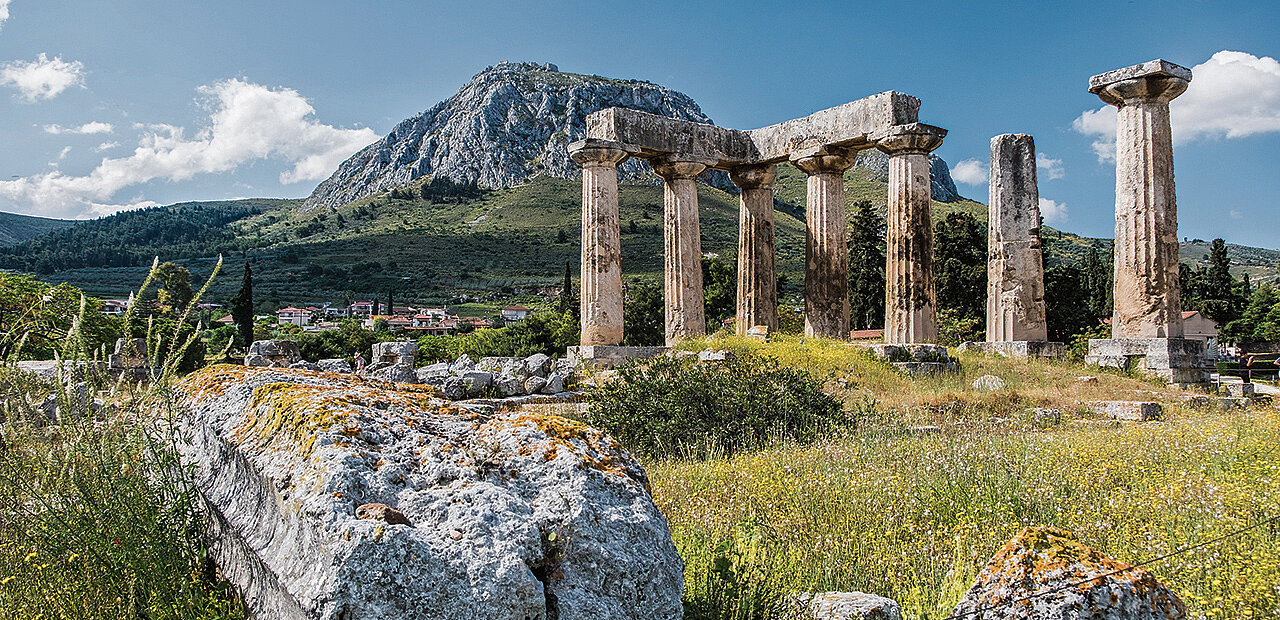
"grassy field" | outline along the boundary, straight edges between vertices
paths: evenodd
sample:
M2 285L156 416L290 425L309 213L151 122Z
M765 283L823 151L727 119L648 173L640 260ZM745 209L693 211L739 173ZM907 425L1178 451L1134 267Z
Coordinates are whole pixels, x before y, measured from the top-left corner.
M909 619L944 619L994 552L1025 525L1051 524L1072 531L1088 544L1122 561L1136 563L1280 514L1280 411L1267 405L1229 411L1196 409L1151 382L1061 362L1031 362L964 356L961 373L911 381L849 347L825 342L791 340L769 345L724 338L709 346L763 352L826 377L856 420L854 431L807 446L781 446L724 460L647 462L655 494L686 565L686 618L763 618L779 596L796 591L858 590L899 600ZM1154 565L1149 568L1187 602L1196 618L1276 617L1280 612L1280 535L1274 525ZM1122 424L1094 419L1076 403L1100 398L1163 400L1167 419L1159 423ZM1007 391L982 394L968 386L984 373L998 375L1010 383ZM1028 410L1033 407L1061 408L1064 423L1041 423ZM1087 372L1100 378L1097 384L1074 380ZM912 432L919 425L935 425L940 432Z

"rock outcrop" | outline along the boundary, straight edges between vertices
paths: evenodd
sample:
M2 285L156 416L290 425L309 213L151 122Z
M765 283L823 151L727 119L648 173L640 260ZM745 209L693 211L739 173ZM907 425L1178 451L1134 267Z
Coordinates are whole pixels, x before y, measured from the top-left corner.
M240 588L255 617L279 619L451 618L511 619L680 618L683 565L649 492L646 474L634 458L602 432L562 418L515 413L489 416L439 400L430 386L398 386L354 376L286 369L215 366L190 375L179 387L188 443L180 447L185 459L194 465L194 481L211 517L212 550L225 576Z
M341 206L356 199L403 187L424 176L492 189L517 186L542 173L556 178L577 178L581 169L568 157L567 144L585 137L587 114L617 106L699 123L712 123L690 96L650 82L562 72L553 64L503 62L481 71L451 97L412 118L402 121L384 137L353 155L316 189L299 210L303 213ZM932 194L935 200L950 202L960 199L945 162L931 156ZM871 171L880 181L888 181L888 157L874 149L860 151L857 165ZM647 162L631 158L618 168L624 180L658 182ZM731 192L737 191L725 172L707 171L698 176L702 181Z
M953 611L952 616L975 620L1117 620L1134 618L1180 620L1187 616L1182 601L1147 571L1110 558L1083 544L1074 535L1054 527L1028 527L1005 545L979 574L973 586Z

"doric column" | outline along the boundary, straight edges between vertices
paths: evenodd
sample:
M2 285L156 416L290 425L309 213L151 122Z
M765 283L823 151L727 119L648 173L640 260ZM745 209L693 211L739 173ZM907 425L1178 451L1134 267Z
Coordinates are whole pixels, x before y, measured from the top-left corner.
M775 244L773 186L776 179L776 165L750 165L733 168L729 177L740 189L740 224L737 260L738 270L735 327L738 335L745 335L751 327L762 325L768 327L771 332L777 329L777 299L775 263Z
M941 145L946 130L919 123L891 127L878 141L877 148L889 155L889 169L886 229L886 310L884 342L888 344L931 344L937 341L936 308L936 293L933 264L933 230L931 218L931 188L929 152Z
M623 338L623 299L617 173L617 166L630 155L619 144L603 140L589 139L570 144L569 149L572 159L582 166L582 215L580 289L581 345L620 345Z
M793 154L791 162L807 175L806 222L805 312L805 336L846 339L849 335L848 263L843 173L855 163L856 150L823 147Z
M986 342L1047 341L1047 334L1035 147L1033 138L1026 134L1004 134L991 138L989 194L989 250Z
M706 169L706 163L659 158L651 161L653 169L664 181L664 287L666 344L671 345L683 338L706 334L703 284L702 279L700 234L696 177Z
M1190 70L1160 59L1092 77L1089 89L1107 103L1117 107L1116 174L1115 292L1112 325L1112 338L1181 338L1183 334L1178 276L1179 271L1176 204L1169 102L1185 91L1191 78Z

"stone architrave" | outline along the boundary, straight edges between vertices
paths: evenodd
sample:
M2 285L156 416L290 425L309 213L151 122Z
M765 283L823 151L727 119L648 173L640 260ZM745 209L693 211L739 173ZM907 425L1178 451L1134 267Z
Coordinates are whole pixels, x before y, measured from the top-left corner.
M581 332L580 341L582 345L620 345L623 338L623 298L617 168L630 154L619 144L597 139L588 139L569 145L570 156L582 166L582 214L580 282Z
M650 161L656 174L664 180L664 272L665 324L666 345L671 345L683 338L704 335L706 331L703 287L701 267L701 248L696 179L708 166L702 162L663 158Z
M1086 363L1125 367L1140 363L1139 369L1174 383L1204 383L1209 379L1203 353L1203 341L1184 339L1180 302L1177 221L1172 140L1168 103L1186 90L1192 76L1190 70L1159 59L1091 77L1089 90L1107 103L1117 107L1115 280L1111 339L1090 340Z
M1047 341L1047 332L1035 148L1032 136L1025 134L1002 134L991 139L991 151L989 193L989 249L986 341L990 342Z
M1191 71L1160 59L1092 77L1089 90L1117 109L1116 171L1115 296L1112 325L1112 338L1181 338L1183 334L1180 298L1176 200L1169 102L1187 89L1191 76Z
M914 123L890 128L876 144L879 149L889 155L889 170L886 233L886 311L884 340L885 344L931 344L937 341L936 306L936 292L933 263L933 231L931 217L931 187L929 153L941 145L947 131L933 126Z
M738 166L730 170L730 178L740 189L740 220L738 254L738 271L735 326L738 335L746 335L752 327L763 326L770 332L777 329L777 299L775 261L775 241L773 184L776 180L776 166L772 165Z
M857 150L826 147L793 153L792 164L807 174L806 223L805 309L805 336L846 339L849 335L848 260L843 173L855 163Z

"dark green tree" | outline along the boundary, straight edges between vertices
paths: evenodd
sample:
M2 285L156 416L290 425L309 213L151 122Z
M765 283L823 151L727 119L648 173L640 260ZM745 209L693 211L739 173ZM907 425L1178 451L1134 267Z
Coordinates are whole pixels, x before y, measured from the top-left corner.
M1249 300L1241 295L1239 288L1230 273L1230 260L1225 242L1221 237L1213 240L1208 257L1208 265L1203 272L1202 288L1198 293L1199 300L1198 309L1209 318L1220 324L1226 324L1238 318Z
M1257 287L1239 319L1228 323L1221 333L1221 340L1225 342L1248 343L1271 343L1280 342L1280 293L1266 282Z
M707 331L715 331L725 320L734 316L736 299L736 275L734 266L714 258L704 257L701 262L704 292L704 308Z
M1059 342L1070 342L1073 336L1080 334L1099 325L1099 317L1088 303L1081 303L1090 294L1085 285L1087 270L1071 265L1058 265L1045 271L1046 320L1049 340Z
M562 286L562 289L558 298L557 309L560 313L572 312L575 321L578 317L578 301L573 289L572 278L571 261L566 260Z
M241 286L237 292L230 300L230 312L239 334L239 343L245 350L253 342L254 336L252 277L251 264L245 262Z
M959 320L985 317L987 250L985 227L971 213L953 212L935 226L934 261L938 309L952 309Z
M634 281L626 289L624 304L624 346L662 346L665 342L664 303L662 287L651 283Z
M1080 277L1080 283L1085 302L1090 312L1096 317L1110 316L1112 312L1113 277L1112 256L1110 252L1102 253L1095 247L1091 245L1082 262Z
M389 289L387 293L387 308L386 313L388 316L392 316L395 314L394 307L394 301L393 290Z
M855 211L851 224L848 245L849 256L848 263L849 278L850 320L854 329L869 329L882 326L885 314L885 257L884 242L885 226L884 219L876 213L871 201L861 200L853 204Z

